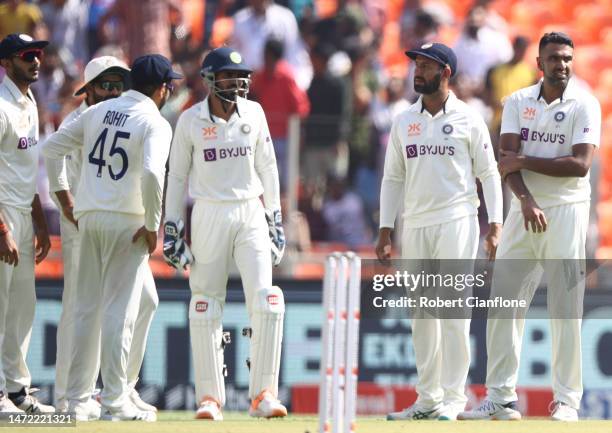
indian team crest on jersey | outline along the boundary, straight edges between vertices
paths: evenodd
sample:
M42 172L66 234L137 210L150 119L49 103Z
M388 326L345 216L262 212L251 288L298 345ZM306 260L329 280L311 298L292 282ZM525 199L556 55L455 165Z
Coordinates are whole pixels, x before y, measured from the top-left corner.
M444 124L442 128L442 132L447 135L450 135L453 131L453 126L449 124Z
M560 122L562 122L565 118L566 116L564 112L563 111L559 111L555 113L554 117L555 121Z

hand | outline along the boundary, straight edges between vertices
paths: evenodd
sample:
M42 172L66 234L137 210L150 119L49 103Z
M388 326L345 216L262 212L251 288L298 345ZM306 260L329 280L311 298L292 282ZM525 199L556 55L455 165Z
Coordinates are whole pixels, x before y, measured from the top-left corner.
M508 175L514 172L520 171L523 167L523 163L526 157L518 154L518 153L506 150L500 150L500 159L498 163L498 168L503 180Z
M74 218L73 211L73 206L63 206L62 208L62 212L65 218L70 222L75 225L75 226L78 230L78 221Z
M266 209L265 212L266 219L269 229L269 234L271 242L271 249L273 265L277 267L280 263L284 254L286 243L283 226L282 225L282 215L280 210L274 210L274 211Z
M37 230L35 236L36 240L35 245L35 263L40 264L46 257L50 249L51 245L49 234L46 230Z
M146 244L148 249L148 253L151 254L155 251L157 244L157 231L151 231L147 230L145 226L141 226L138 230L134 235L131 242L135 243L141 238L143 238Z
M10 230L4 234L0 235L0 261L7 263L7 264L17 266L19 259L19 254L17 246L12 236Z
M524 218L524 224L525 230L529 231L530 224L534 233L538 233L545 232L547 227L547 221L543 211L534 200L532 196L524 196L520 198L521 204L521 208Z
M489 226L489 230L485 238L485 243L484 248L488 255L488 260L491 261L495 260L496 250L498 246L501 237L502 225L498 223L491 223Z
M78 223L75 219L73 214L74 204L74 199L72 195L69 190L60 190L55 192L57 199L60 204L64 217L78 228Z
M375 248L378 259L383 265L388 266L390 265L391 252L392 248L391 233L391 228L381 228L379 231L379 235L376 244Z
M177 222L167 221L164 225L164 237L163 252L164 258L167 264L177 269L187 269L187 266L193 262L194 258L187 244L183 238L185 232L183 220L181 219Z

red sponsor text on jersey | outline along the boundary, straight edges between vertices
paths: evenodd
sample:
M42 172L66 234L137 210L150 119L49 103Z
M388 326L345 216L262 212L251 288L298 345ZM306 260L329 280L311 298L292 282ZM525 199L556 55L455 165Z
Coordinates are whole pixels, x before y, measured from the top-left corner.
M523 112L523 119L529 120L533 120L534 119L536 114L536 108L526 107Z
M408 125L408 136L411 136L420 135L421 131L421 124L419 123L415 123Z
M202 128L203 136L205 140L217 139L217 129L216 125L211 127L206 127Z

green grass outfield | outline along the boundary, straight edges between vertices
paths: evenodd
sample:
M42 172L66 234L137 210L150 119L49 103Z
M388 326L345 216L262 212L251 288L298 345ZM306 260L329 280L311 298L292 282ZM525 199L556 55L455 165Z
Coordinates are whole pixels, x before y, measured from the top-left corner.
M193 419L194 412L166 412L160 412L157 423L131 422L102 422L78 423L75 429L68 427L64 428L52 427L8 427L0 428L0 433L12 432L17 433L42 433L48 431L63 433L77 432L82 433L231 433L318 433L318 419L314 416L290 416L285 419L264 420L254 419L243 413L225 413L225 420L221 422L199 421ZM612 432L612 421L603 421L587 420L576 423L562 423L539 419L534 419L519 421L462 421L456 422L434 421L416 421L390 422L381 417L358 418L356 433L510 433L563 433L567 432L606 433Z

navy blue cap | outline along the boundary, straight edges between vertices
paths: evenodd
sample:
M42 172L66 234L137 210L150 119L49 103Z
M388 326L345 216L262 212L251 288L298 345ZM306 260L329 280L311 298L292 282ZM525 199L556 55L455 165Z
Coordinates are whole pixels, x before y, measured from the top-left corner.
M168 82L174 79L180 79L184 76L172 70L172 64L167 58L159 54L143 55L135 59L131 67L130 77L131 77L132 84L149 85L156 85Z
M430 43L422 45L420 48L413 49L405 52L406 55L413 60L415 60L417 56L421 55L437 62L444 66L448 65L451 70L451 77L455 75L457 67L457 58L452 49L445 45L440 43Z
M47 46L50 42L42 40L37 41L27 34L19 34L13 33L5 37L0 43L0 59L7 58L14 54L27 49L37 48L41 49Z
M204 75L210 73L214 73L226 70L237 71L241 71L251 73L252 69L245 64L240 53L234 49L229 47L220 47L209 52L203 61L201 74Z

